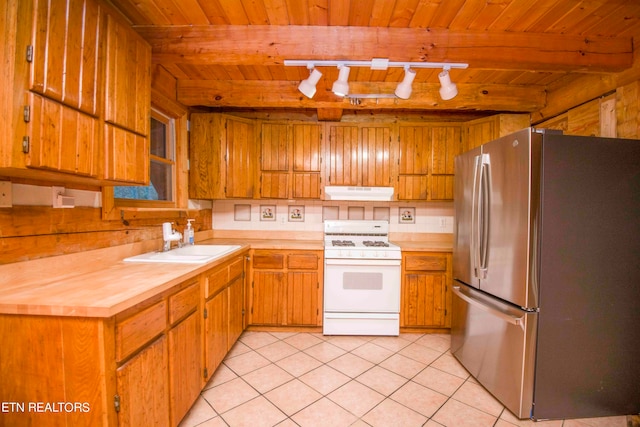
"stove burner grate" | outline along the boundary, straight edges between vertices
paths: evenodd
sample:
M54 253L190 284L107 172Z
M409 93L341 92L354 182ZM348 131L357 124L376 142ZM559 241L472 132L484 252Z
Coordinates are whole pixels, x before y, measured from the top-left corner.
M332 240L332 246L341 247L351 247L355 246L355 243L353 241L345 240Z
M389 243L382 241L363 241L363 245L369 247L389 247Z

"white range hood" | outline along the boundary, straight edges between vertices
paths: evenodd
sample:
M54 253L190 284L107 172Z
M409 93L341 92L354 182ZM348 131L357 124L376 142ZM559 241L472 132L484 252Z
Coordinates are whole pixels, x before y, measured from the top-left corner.
M393 187L367 187L345 186L325 186L325 200L358 201L391 201L393 196L394 191Z

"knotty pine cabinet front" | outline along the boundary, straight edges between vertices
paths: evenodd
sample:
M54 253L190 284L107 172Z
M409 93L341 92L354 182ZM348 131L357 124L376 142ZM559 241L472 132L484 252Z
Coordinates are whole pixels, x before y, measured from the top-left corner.
M7 65L1 76L12 83L1 88L3 124L9 125L0 144L0 169L3 175L39 179L54 182L74 182L91 184L148 183L148 117L150 106L150 47L126 24L121 21L118 12L101 0L64 0L55 3L29 0L8 3L0 7L0 18L8 29L6 43L9 48L0 52L2 63ZM107 111L130 112L134 108L140 125L133 130L134 138L122 138L122 131L131 132L126 123L109 118ZM129 57L116 63L115 57L131 51L131 46L114 42L124 38L137 40L139 49L134 61ZM114 107L112 92L120 94L118 104ZM134 75L135 86L126 83ZM119 132L111 131L109 126L116 126ZM146 147L146 156L140 156Z
M305 250L301 251L273 250L253 250L251 256L251 278L249 324L254 325L293 326L320 326L321 322L320 308L322 304L322 277L323 255L322 251Z
M327 123L328 140L326 150L327 163L326 167L327 185L348 186L393 186L392 177L392 168L396 147L392 140L392 124L353 124Z
M402 252L402 274L401 293L400 326L406 328L449 328L451 324L451 297L452 275L451 253L409 252Z
M193 113L191 117L189 191L189 197L194 198L223 199L228 198L254 198L257 178L257 161L258 157L255 138L255 121L214 113Z
M207 273L204 280L204 345L205 363L204 378L206 382L211 377L228 352L238 339L244 329L244 298L245 258L243 254L229 261Z
M461 152L461 125L434 124L403 124L398 127L399 154L398 159L397 200L453 200L454 162L455 156Z
M290 198L301 199L319 199L321 194L321 166L322 124L294 123L282 123L260 122L260 133L261 148L260 157L260 198L286 199Z

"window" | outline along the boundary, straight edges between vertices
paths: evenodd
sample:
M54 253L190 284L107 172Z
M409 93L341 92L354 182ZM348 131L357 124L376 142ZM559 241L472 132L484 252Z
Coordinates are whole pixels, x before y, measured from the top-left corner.
M174 120L152 109L150 120L150 184L146 186L120 186L114 187L114 199L120 199L117 204L129 204L125 200L138 201L142 204L157 202L174 202L175 186L175 137Z

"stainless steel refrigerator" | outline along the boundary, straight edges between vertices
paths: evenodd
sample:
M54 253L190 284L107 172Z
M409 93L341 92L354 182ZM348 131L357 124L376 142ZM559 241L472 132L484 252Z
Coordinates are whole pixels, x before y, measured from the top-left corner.
M636 414L640 412L640 141L571 136L530 128L490 142L455 158L455 215L453 267L454 282L451 352L479 382L519 418L554 419Z

